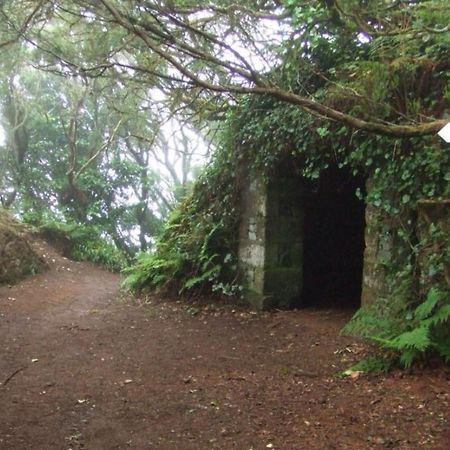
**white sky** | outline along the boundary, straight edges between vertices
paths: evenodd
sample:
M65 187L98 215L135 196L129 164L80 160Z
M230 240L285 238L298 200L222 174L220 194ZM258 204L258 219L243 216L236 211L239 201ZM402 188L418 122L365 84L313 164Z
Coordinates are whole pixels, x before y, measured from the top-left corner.
M0 121L0 146L4 145L5 144L5 140L6 136L5 137L5 132ZM2 112L0 109L0 119L2 116Z

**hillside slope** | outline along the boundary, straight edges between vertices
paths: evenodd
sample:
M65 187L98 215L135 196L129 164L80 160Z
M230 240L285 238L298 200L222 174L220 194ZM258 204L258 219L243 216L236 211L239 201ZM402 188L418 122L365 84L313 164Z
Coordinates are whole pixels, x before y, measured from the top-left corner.
M21 224L11 217L12 216L0 208L0 284L13 284L28 276L44 271L48 266L43 257L39 254L27 229Z

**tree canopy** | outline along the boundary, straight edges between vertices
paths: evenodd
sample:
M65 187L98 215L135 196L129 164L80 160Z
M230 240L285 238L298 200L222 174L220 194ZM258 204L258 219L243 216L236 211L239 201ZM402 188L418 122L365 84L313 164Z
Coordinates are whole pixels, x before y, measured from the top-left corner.
M106 224L106 217L117 217L111 232L118 244L122 228L139 224L142 250L150 244L145 233L155 234L161 219L171 208L170 188L150 166L156 161L166 166L166 178L174 186L186 183L192 157L193 148L185 149L194 133L175 138L180 170L175 170L167 151L171 144L162 130L174 115L187 127L207 128L212 139L224 118L248 96L273 99L273 109L280 103L298 109L323 138L332 132L338 141L348 132L353 136L387 136L393 139L429 137L437 142L436 132L448 121L449 85L450 13L444 0L401 1L387 0L252 0L243 5L227 0L204 2L189 0L70 0L32 0L23 2L3 1L1 6L0 45L5 56L1 64L3 125L7 133L2 169L1 200L6 207L20 197L29 212L42 209L40 205L59 205L72 220L94 219ZM133 215L123 213L131 196L136 202ZM413 145L400 145L399 150L410 152Z
M442 99L442 93L447 91L449 36L448 24L450 19L446 3L441 0L411 1L311 0L252 1L243 6L230 1L203 2L189 1L78 0L34 3L34 8L48 17L43 25L34 10L14 25L15 30L47 56L41 65L49 70L65 71L90 77L115 76L138 79L150 86L155 84L178 93L178 102L182 99L188 104L206 104L217 99L214 94L228 100L238 94L269 95L352 128L380 134L402 137L434 134L447 122L442 115L448 106ZM296 78L317 77L327 93L326 98L291 81ZM279 74L285 73L291 83Z
M11 207L23 215L26 220L37 224L63 220L74 224L87 224L98 229L97 237L104 235L128 256L151 247L165 217L192 177L201 152L205 153L205 144L189 123L182 123L183 118L174 119L163 91L154 92L147 86L130 81L124 90L123 79L108 77L91 77L70 73L43 69L47 59L40 49L20 39L13 38L14 33L10 32L3 51L5 57L1 63L3 77L0 83L1 123L5 136L0 153L0 202L5 207ZM80 51L84 44L74 45L72 51ZM186 136L193 136L190 143Z
M448 121L449 85L450 13L444 0L401 1L387 0L251 0L242 5L229 0L202 2L191 0L57 0L1 2L0 45L2 49L2 121L7 137L2 156L0 193L3 206L19 203L31 216L47 206L63 212L68 220L96 222L108 228L113 240L125 250L130 248L123 232L137 226L141 250L149 247L160 229L162 219L172 207L174 187L180 196L188 179L196 143L191 143L196 132L180 131L172 141L167 131L173 116L181 123L180 130L204 128L213 141L232 109L240 108L249 96L258 98L277 112L279 103L303 121L311 135L326 139L331 133L340 146L345 135L351 140L385 136L393 139L428 138L438 143L436 132ZM260 128L247 120L243 129L256 139L268 114L260 119ZM270 136L278 136L286 126L267 118ZM403 143L396 148L407 153L421 146ZM262 151L254 157L270 165L269 153ZM374 160L377 151L364 155L368 163ZM164 177L151 166L165 166ZM309 138L299 142L296 147L304 149Z

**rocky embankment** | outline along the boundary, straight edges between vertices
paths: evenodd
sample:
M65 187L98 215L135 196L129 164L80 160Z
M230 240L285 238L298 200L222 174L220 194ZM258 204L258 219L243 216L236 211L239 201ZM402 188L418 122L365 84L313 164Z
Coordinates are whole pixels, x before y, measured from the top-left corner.
M8 213L0 209L0 284L13 284L26 277L44 271L48 266L44 259L33 246L33 239L26 227L18 222Z

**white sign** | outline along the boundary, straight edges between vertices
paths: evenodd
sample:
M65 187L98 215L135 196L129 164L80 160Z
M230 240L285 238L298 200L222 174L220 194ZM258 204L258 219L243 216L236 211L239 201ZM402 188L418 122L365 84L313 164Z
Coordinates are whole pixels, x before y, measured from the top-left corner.
M450 143L450 122L444 126L438 133L438 134L445 142Z

